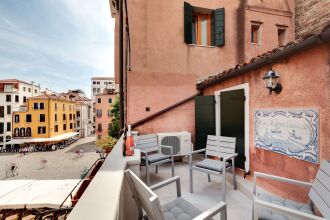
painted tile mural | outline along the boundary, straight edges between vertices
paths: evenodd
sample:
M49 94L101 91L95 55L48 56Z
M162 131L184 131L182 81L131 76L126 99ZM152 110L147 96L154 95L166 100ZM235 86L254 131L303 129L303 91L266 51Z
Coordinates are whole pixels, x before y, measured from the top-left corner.
M255 113L254 124L255 122L255 143L256 147L287 155L288 156L314 163L318 163L318 111L311 109L275 109L273 110L257 110Z

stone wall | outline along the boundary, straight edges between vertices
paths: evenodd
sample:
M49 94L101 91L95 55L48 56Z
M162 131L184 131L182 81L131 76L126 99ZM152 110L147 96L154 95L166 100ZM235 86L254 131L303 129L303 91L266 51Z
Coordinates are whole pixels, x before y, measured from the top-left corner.
M297 39L305 35L319 33L330 21L330 0L296 0L295 9L295 35Z

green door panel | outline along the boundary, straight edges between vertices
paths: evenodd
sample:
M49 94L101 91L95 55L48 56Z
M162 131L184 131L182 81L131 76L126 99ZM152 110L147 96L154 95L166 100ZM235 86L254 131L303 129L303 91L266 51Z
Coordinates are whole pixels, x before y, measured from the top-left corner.
M215 97L213 96L197 96L195 99L195 133L196 131L195 140L195 150L204 148L206 147L207 135L215 135Z
M236 153L238 153L238 156L235 161L235 166L244 169L245 160L245 156L244 129L244 104L245 102L244 89L240 89L238 90L228 91L220 93L220 105L221 113L220 111L221 129L221 135L223 136L236 137Z

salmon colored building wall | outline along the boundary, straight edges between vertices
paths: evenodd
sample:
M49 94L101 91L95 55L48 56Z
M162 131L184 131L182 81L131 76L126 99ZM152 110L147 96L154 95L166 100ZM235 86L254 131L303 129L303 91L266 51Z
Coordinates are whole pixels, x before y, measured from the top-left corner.
M133 0L127 1L127 5L130 39L130 51L127 60L123 62L127 64L127 85L124 85L127 91L126 107L127 115L127 123L131 124L193 95L197 92L195 88L196 82L201 78L231 67L252 57L256 53L263 52L278 46L277 41L273 41L273 36L270 41L266 39L271 35L278 35L271 18L282 19L280 23L286 24L289 29L293 29L290 18L273 15L287 9L281 9L281 4L288 0L263 0L267 3L260 6L257 2L246 3L242 0L224 0L220 1L210 0L185 0L193 6L210 9L225 8L225 45L221 47L187 45L184 41L184 0L174 0L168 1L164 0L156 1ZM148 133L160 131L174 131L187 130L193 133L195 125L194 116L194 108L181 107L186 111L181 114L166 114L135 129L143 133ZM263 26L272 26L271 31L267 30L262 38L266 42L257 48L251 48L249 42L248 44L240 36L245 35L250 36L250 27L245 24L245 15L254 20L260 19L264 22ZM115 76L117 83L119 78L119 17L117 13L115 29ZM256 5L260 8L267 7L269 2L275 3L270 5L276 9L263 12L250 12L245 8L249 5ZM128 38L124 32L124 55L128 45ZM146 107L150 107L150 111L146 111ZM193 102L186 105L194 106ZM124 21L126 16L124 7ZM248 52L244 57L244 50Z
M249 106L250 110L249 115L249 134L250 170L263 172L295 179L310 182L314 180L319 164L315 164L258 148L255 147L254 138L254 111L263 109L312 108L318 110L319 116L319 161L324 160L330 160L330 149L329 145L330 139L330 92L329 88L330 80L330 68L329 64L330 54L330 46L325 44L293 56L279 63L273 64L273 69L280 74L280 82L283 87L282 92L278 95L274 93L270 95L264 85L262 78L269 67L265 67L227 80L210 87L205 88L203 95L214 95L214 92L220 90L245 83L249 83ZM274 182L263 182L264 186L268 189L275 192L279 195L300 201L306 199L307 191L296 186L277 184Z

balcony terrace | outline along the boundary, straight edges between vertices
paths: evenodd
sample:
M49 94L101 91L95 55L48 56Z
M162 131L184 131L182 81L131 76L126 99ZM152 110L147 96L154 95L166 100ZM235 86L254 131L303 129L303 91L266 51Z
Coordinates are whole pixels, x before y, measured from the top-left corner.
M140 154L139 150L136 150L134 157L122 157L122 139L120 139L106 159L104 163L70 214L68 220L77 219L132 219L137 218L137 210L135 204L124 176L124 171L128 168L132 170L136 173L140 173L141 179L146 183L146 178L144 166L139 172ZM221 178L211 176L212 183L208 182L206 173L194 172L194 194L189 193L189 167L188 162L175 162L175 175L180 177L181 183L182 197L203 211L221 201L221 191L222 187ZM228 217L226 218L234 220L251 219L252 215L252 200L245 194L238 190L234 190L230 177L232 173L228 173L227 194L226 198ZM167 179L171 177L170 164L159 166L158 174L155 174L154 169L151 169L151 185ZM164 188L155 191L160 199L161 203L166 203L176 198L175 183ZM238 177L238 187L242 186L243 178ZM212 219L220 219L219 215ZM245 182L250 186L252 184ZM201 156L197 155L197 159Z

